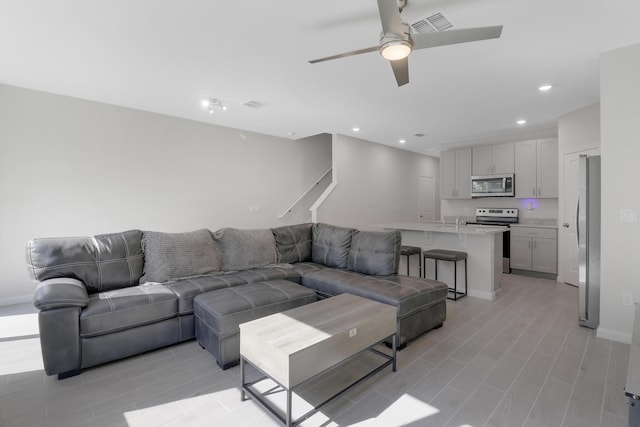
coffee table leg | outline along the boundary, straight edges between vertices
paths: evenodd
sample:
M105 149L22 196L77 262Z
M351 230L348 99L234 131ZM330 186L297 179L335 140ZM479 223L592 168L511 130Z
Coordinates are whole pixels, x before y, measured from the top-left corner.
M292 425L292 393L290 389L287 389L287 406L286 421L286 425L287 427L291 427Z
M396 362L397 342L397 333L393 335L392 340L392 350L393 358L392 371L395 372L396 372Z
M244 385L245 387L245 363L243 357L240 357L240 369L241 389L241 401L245 401L246 399Z

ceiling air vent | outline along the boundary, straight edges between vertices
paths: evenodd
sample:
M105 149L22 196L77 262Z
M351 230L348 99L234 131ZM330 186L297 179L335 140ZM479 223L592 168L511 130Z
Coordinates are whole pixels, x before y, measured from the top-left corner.
M254 100L248 100L244 102L243 101L242 105L248 107L252 108L257 109L261 108L265 106L265 104Z
M411 24L411 26L415 32L420 33L427 33L441 31L451 28L454 25L441 13L436 13L434 14Z

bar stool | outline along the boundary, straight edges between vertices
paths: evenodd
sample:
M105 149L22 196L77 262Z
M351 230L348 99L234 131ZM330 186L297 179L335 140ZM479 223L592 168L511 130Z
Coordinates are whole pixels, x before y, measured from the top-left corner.
M453 271L454 273L454 284L453 288L449 287L449 292L453 292L453 297L446 296L447 298L455 301L467 295L467 253L463 252L440 249L434 249L432 250L428 250L423 252L424 271L425 273L424 277L426 278L427 269L427 265L426 263L427 259L433 259L435 262L435 280L438 280L438 261L448 261L454 263ZM464 292L462 292L457 290L457 261L464 261L464 271L465 277Z
M406 246L402 245L400 249L400 256L406 256L407 272L407 276L411 275L410 274L409 263L410 256L415 255L419 255L418 262L419 260L418 273L418 277L422 277L422 263L420 259L421 248L413 246Z

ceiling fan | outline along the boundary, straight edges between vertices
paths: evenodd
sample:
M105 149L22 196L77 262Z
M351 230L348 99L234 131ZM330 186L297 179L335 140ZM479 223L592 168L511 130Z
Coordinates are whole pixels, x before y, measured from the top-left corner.
M409 25L401 21L400 14L408 0L377 0L382 26L379 46L370 47L353 51L312 60L308 62L314 64L320 62L377 51L391 64L398 86L406 85L409 81L408 66L408 57L412 50L497 38L501 36L502 26L496 26L449 30L438 32L418 34L411 34Z

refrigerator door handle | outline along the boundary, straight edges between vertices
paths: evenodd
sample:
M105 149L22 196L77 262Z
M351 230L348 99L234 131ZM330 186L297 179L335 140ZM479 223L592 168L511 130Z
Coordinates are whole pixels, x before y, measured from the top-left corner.
M579 253L580 239L580 232L579 221L580 203L579 205L580 199L580 194L578 193L576 200L576 242Z

